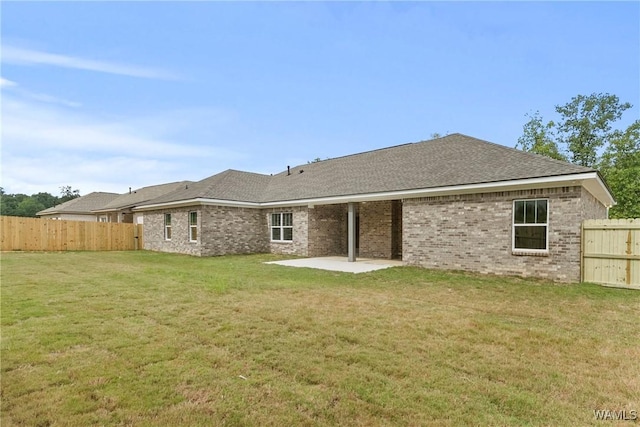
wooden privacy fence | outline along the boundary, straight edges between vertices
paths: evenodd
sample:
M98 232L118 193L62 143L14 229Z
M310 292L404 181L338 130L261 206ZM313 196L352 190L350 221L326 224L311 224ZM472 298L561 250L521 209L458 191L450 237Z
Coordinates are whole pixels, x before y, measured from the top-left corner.
M32 218L0 216L1 233L1 251L73 251L77 250L94 251L114 251L143 249L142 232L142 225L123 223L109 223Z
M582 239L582 281L598 283L608 286L636 289L640 289L640 219L620 219L616 220L587 220L583 222Z

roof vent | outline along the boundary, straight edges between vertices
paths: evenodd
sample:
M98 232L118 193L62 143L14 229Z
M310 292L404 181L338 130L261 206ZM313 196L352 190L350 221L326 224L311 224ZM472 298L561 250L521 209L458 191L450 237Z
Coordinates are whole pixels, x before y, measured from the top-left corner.
M290 166L287 166L287 174L288 176L291 175L290 168Z

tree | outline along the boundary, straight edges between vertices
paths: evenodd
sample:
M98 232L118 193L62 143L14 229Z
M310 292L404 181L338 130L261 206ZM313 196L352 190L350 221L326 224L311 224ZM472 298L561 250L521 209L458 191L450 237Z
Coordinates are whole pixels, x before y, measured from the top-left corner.
M637 120L623 132L615 132L609 143L600 163L600 170L617 200L617 204L610 211L610 218L625 218L630 217L640 218L640 120Z
M554 139L554 122L550 121L545 124L538 110L533 115L525 114L530 119L523 127L523 135L519 137L516 147L526 151L544 155L559 160L567 161L566 155L561 153Z
M530 120L524 126L524 133L518 140L517 148L600 170L618 203L610 211L610 216L620 218L640 216L640 121L636 121L625 130L614 128L614 123L620 119L624 111L632 107L630 103L621 103L617 96L604 93L594 93L588 96L580 95L573 97L569 103L554 108L561 117L556 121L551 121L545 124L538 111L532 116L527 115Z
M72 190L72 186L62 186L61 188L60 186L61 193L61 197L60 197L58 202L61 203L80 197L80 191L76 189L77 190Z
M26 197L18 204L16 210L17 216L26 217L36 217L36 213L46 208L45 206L32 197Z
M589 167L596 167L598 160L598 150L604 147L615 134L615 130L612 130L612 123L620 119L623 112L631 107L630 103L621 103L616 95L595 93L588 96L580 95L572 98L570 102L564 105L555 107L556 112L562 116L557 126L560 142L566 145L570 156L569 159L572 163Z
M24 199L30 197L24 194L7 194L3 191L1 196L0 205L0 214L7 216L20 216L18 208L19 205Z
M49 193L41 192L30 196L36 201L44 206L44 209L55 206L55 205L59 204L59 200L58 197L52 195Z
M70 186L65 187L61 187L62 199L47 193L42 192L29 196L22 194L7 194L1 186L0 188L0 215L11 216L35 217L37 212L51 207L68 200L79 197L79 190L71 190Z

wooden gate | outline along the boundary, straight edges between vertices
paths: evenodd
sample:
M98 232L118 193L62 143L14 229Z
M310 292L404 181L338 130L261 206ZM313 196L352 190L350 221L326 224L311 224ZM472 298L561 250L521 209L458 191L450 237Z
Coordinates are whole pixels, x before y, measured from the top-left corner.
M583 222L582 231L582 249L581 278L583 282L591 282L611 286L634 289L640 289L640 219L619 219L615 220L587 220Z

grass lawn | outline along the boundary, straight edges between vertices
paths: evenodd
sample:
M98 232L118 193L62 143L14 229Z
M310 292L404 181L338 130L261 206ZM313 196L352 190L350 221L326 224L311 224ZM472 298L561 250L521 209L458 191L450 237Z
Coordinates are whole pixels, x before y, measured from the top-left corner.
M1 352L1 426L47 426L126 425L145 426L252 425L258 426L337 425L459 426L464 425L617 425L595 419L594 409L625 410L629 419L640 407L640 292L586 285L559 285L541 281L440 272L404 267L357 275L263 264L278 257L265 255L200 258L140 251L136 252L5 253L1 261ZM636 425L638 420L619 424Z

